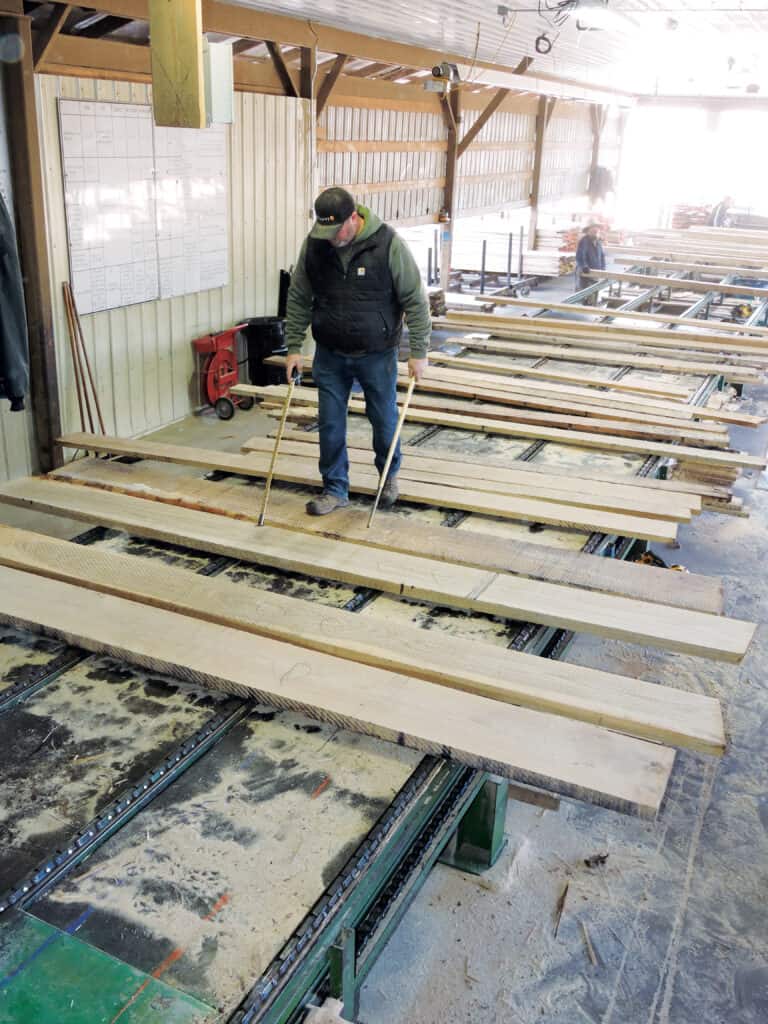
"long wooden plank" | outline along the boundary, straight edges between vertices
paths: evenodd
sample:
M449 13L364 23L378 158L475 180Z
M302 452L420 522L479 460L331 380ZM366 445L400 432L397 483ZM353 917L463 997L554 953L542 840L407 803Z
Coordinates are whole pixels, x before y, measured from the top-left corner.
M472 431L555 441L589 448L594 447L609 451L621 451L639 454L652 454L707 466L737 468L742 467L760 469L767 467L765 458L738 452L727 452L641 441L628 438L615 438L601 434L577 433L549 428L536 428L521 424L508 427L497 421L484 421L471 417L435 414L427 410L409 410L408 419L417 422L462 428ZM62 446L81 450L143 457L256 476L264 476L264 460L183 446L167 445L134 439L130 441L105 435L96 435L80 432L63 435L58 441Z
M561 505L552 502L512 497L485 492L419 483L415 481L402 481L401 498L418 504L452 508L526 522L535 522L575 529L597 530L610 534L656 540L662 543L671 543L676 537L676 526L673 522ZM65 446L85 450L137 456L262 478L268 474L270 459L255 453L245 456L142 441L130 441L102 436L77 434L60 439ZM321 481L316 461L280 456L274 466L274 479L292 483L318 485ZM350 475L350 488L354 493L375 494L378 487L378 475L352 471Z
M720 755L725 750L725 734L718 700L624 677L498 648L494 645L373 619L319 604L239 585L228 580L203 578L184 570L157 565L154 561L104 551L0 525L0 564L139 602L379 668L493 699L607 727L628 734Z
M154 124L184 128L206 128L205 85L203 64L202 25L202 1L197 0L149 0L150 44L152 69Z
M581 481L564 477L538 478L524 471L486 467L466 462L457 462L430 458L425 452L415 453L405 449L398 478L464 488L469 485L475 489L620 512L683 521L689 520L693 511L701 511L701 497L675 494L664 495L656 491L645 492L638 488L593 484L588 487ZM317 445L308 434L308 440L298 441L283 438L280 453L308 458L317 458ZM274 441L259 435L244 442L240 451L268 453L274 448ZM350 464L371 467L373 456L371 450L347 446Z
M449 367L461 368L462 372L471 371L484 375L495 375L505 378L510 378L510 383L517 387L528 383L528 378L517 379L527 368L521 368L515 363L501 363L486 359L480 360L469 357L450 355L437 350L432 350L429 355L430 365L437 364ZM659 386L649 385L650 390L636 391L633 386L628 392L630 397L648 395L657 396L659 400L674 402L682 402L690 397L691 390L666 384L660 380ZM602 395L602 388L610 388L612 392L621 381L605 380L596 377L563 372L563 378L567 380L576 379L596 395ZM450 338L452 344L461 344L467 339L461 338ZM534 380L534 386L538 385L538 381Z
M649 354L607 351L566 345L560 342L552 341L521 342L506 338L479 339L471 337L453 337L448 340L467 349L506 355L534 356L541 359L602 365L627 366L642 370L661 371L690 375L721 376L734 383L760 384L763 378L757 371L739 365L672 359ZM467 324L465 329L472 330L472 325Z
M717 253L707 252L695 247L687 251L681 251L679 246L666 246L662 239L662 244L614 245L606 245L606 251L612 254L625 254L631 257L631 264L644 263L643 257L658 259L662 256L670 260L690 261L694 266L704 270L710 265L720 263L726 266L726 273L736 273L742 270L748 274L765 270L768 260L757 258L750 258L744 255L734 257L726 255L720 258Z
M499 305L569 312L599 318L608 317L643 322L652 322L683 325L687 327L696 328L695 332L685 333L685 339L695 338L703 332L714 332L718 334L738 333L748 340L750 336L761 337L768 337L768 328L723 322L718 320L711 321L661 313L652 313L576 304L549 302L544 298L540 300L494 295L491 300ZM668 266L672 269L691 266L686 264L668 264L663 261L638 261L649 264L656 263L660 266ZM489 301L487 296L476 296L477 300ZM725 268L724 273L733 273ZM635 261L627 260L630 264Z
M749 277L761 277L763 273L768 277L768 265L758 269L751 267L735 267L731 265L702 265L701 263L647 258L617 257L614 262L623 265L638 265L673 271L681 270L711 274L718 274L722 276L733 275ZM757 328L758 331L767 331L767 328ZM756 329L750 326L750 332Z
M723 589L719 579L691 573L683 574L663 569L489 534L469 529L427 525L411 518L405 531L399 521L381 517L371 528L367 528L367 513L353 506L337 511L331 519L307 516L305 509L306 496L280 489L273 493L270 506L271 522L279 527L449 562L593 590L717 614L723 611ZM85 457L60 468L53 477L61 480L256 523L258 514L251 487L236 477L214 482L185 468L145 462L129 464ZM16 490L11 501L24 507L34 507L34 499Z
M768 347L763 339L723 340L718 334L701 340L689 340L688 332L671 333L663 331L651 331L639 333L625 327L608 324L596 324L573 320L538 317L456 313L449 313L443 318L432 322L437 326L457 326L490 332L495 337L518 339L533 339L561 344L577 344L591 348L667 357L671 348L680 360L693 361L707 359L719 359L731 365L760 368L768 364Z
M597 280L612 280L630 283L642 284L646 287L660 285L690 291L715 291L720 294L764 298L768 297L768 288L763 288L724 284L720 283L714 286L710 283L697 281L689 279L670 278L662 275L651 275L624 273L611 270L602 271L590 270L584 275Z
M573 722L365 666L345 672L339 659L232 629L53 580L47 580L12 569L0 569L0 621L61 639L68 643L206 687L256 699L274 706L302 711L319 720L465 763L519 781L631 814L653 817L658 811L674 761L674 751L582 722Z
M672 420L704 420L748 427L757 427L768 422L768 413L756 415L720 407L687 405L681 402L587 389L573 389L574 394L566 390L562 392L564 408L574 411L586 410L586 406L595 406L597 411L588 414L604 417L627 418L627 414L640 414L644 412L651 417L652 422L667 424ZM441 360L432 358L428 375L423 380L422 388L431 389L433 380L450 382L466 380L479 385L478 395L487 394L489 400L494 400L496 393L501 392L514 398L516 404L524 405L534 400L543 407L548 401L553 408L558 399L558 391L542 391L536 383L523 390L511 378L440 366Z
M425 386L413 395L409 407L496 420L511 424L515 423L580 431L603 432L612 435L704 445L710 447L727 447L728 435L724 428L672 420L669 425L656 425L652 416L646 415L644 422L591 416L584 413L563 415L520 409L511 405L457 398L448 399L430 394L433 388L441 389L439 384ZM247 384L237 384L231 390L233 394L253 396L262 400L271 399L283 403L287 394L287 385L256 386ZM300 393L294 393L293 406L318 406L318 392L311 388L302 388ZM351 413L365 414L365 402L352 398L348 407ZM397 405L403 405L404 397L398 394Z
M429 371L420 381L419 391L450 395L481 401L502 403L621 420L649 422L664 426L676 425L678 420L693 420L698 409L677 401L667 401L635 395L553 384L545 381L522 383L496 375L436 365L433 359ZM406 366L398 367L398 387L406 387L409 380ZM263 361L268 365L285 366L286 356L272 356ZM304 357L304 376L311 375L312 357ZM743 425L751 425L751 420L762 422L768 418L748 417ZM454 364L460 364L462 360L454 360Z
M473 368L482 368L482 372L496 372L512 377L520 377L524 383L528 379L575 384L593 389L607 389L634 394L656 396L672 399L685 399L691 394L689 390L662 380L657 383L607 380L601 380L592 376L571 371L553 369L549 367L532 367L516 364L503 364L503 369L493 369L501 365L470 360ZM455 365L465 360L433 350L430 353L430 363L440 362L446 365Z
M269 526L256 529L249 523L231 521L223 537L220 517L106 492L41 481L23 481L6 485L0 492L0 500L13 503L15 494L22 503L76 518L85 518L145 536L236 557L281 569L378 589L403 598L600 635L728 661L739 661L744 656L755 629L753 624L719 616L666 607L662 614L657 604L584 591L388 551Z
M513 460L489 457L477 457L471 464L482 471L502 470L522 474L532 474L584 489L596 483L605 483L623 490L656 490L666 493L680 493L690 497L698 496L715 499L726 500L731 496L726 488L697 483L693 481L645 476L639 477L602 470L590 464L569 468L567 474L558 473L551 468L533 461ZM432 444L423 448L406 448L407 457L418 459L422 456L437 460L456 463L462 467L466 465L466 456L441 448L438 439ZM283 436L288 440L316 444L319 440L317 432L304 430L286 430ZM696 510L696 503L691 503L692 510Z

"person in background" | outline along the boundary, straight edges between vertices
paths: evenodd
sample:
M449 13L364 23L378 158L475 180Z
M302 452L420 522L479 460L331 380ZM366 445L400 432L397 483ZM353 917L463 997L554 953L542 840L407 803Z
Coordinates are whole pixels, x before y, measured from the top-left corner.
M372 429L376 469L381 475L398 422L397 392L398 352L404 318L409 330L409 375L419 381L427 370L431 322L429 307L416 262L405 242L369 208L356 203L352 195L341 187L329 187L315 201L316 221L301 250L288 292L286 317L287 379L302 368L302 347L307 327L311 325L316 347L311 373L319 393L319 465L324 491L306 504L308 515L325 515L348 504L349 466L346 442L348 402L354 380L361 384ZM380 508L390 508L399 496L397 477L402 455L398 444L380 497Z
M591 223L583 229L582 237L578 244L576 252L576 290L579 291L595 283L593 279L586 276L588 270L603 270L606 266L605 255L600 236L601 226L596 223ZM593 302L595 297L592 297L588 302Z
M733 198L730 196L725 196L713 209L710 216L709 225L715 227L726 227L730 226L730 219L728 215L729 210L733 204Z

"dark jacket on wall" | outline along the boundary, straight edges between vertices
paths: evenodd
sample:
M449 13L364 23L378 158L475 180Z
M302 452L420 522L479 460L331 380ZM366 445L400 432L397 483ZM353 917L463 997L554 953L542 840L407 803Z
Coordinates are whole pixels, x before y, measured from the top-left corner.
M29 363L27 327L24 294L14 226L3 196L0 193L0 396L10 399L12 412L24 409L24 397L29 387Z

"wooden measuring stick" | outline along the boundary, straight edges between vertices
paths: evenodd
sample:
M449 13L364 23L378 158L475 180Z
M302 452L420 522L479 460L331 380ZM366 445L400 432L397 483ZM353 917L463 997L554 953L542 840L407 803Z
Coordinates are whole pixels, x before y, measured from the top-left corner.
M294 368L277 432L267 477L261 510L258 521L258 526L264 525L267 506L271 488L274 471L289 409L296 385L300 382L301 378Z
M416 378L412 377L402 406L396 430L392 440L384 467L381 474L378 490L375 499L368 521L367 528L371 527L389 471L392 461L400 436L410 401L413 394L416 382Z

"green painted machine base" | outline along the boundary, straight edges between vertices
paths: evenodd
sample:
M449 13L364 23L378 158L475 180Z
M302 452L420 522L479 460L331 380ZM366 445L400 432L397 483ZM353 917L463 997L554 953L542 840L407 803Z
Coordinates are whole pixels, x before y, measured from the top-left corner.
M114 958L79 940L75 933L88 916L87 910L62 931L25 912L8 910L0 919L0 1024L53 1024L159 1024L211 1024L220 1016L213 1008Z

